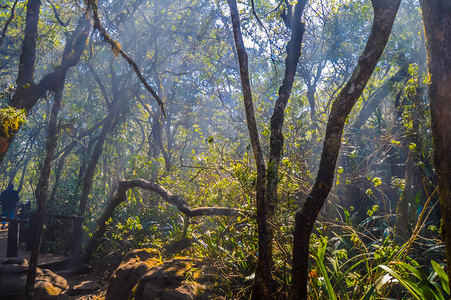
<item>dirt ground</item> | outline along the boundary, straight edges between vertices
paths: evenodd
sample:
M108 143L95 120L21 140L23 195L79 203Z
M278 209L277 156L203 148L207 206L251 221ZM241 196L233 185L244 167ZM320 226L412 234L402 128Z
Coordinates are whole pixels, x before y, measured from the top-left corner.
M85 274L67 275L61 275L68 281L69 289L58 299L65 300L104 300L108 284L109 279L111 275L111 271L107 270L95 269ZM99 286L97 289L80 294L74 294L73 287L79 285L84 282L96 282Z

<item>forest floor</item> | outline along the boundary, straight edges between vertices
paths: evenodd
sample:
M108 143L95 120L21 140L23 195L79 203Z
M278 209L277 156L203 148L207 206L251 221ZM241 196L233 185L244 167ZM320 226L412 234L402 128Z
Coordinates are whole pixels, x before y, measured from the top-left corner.
M85 274L80 274L62 275L67 281L69 286L69 290L64 293L59 299L64 300L103 300L105 297L109 281L112 271L107 269L95 269ZM72 288L76 286L81 284L85 282L90 282L98 284L98 288L93 290L89 290L84 293L78 294L73 294Z

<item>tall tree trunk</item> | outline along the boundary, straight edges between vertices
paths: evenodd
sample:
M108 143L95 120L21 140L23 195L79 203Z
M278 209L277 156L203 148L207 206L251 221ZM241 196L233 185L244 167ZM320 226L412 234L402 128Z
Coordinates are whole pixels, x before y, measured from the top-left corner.
M259 235L259 251L261 251L261 247L267 247L268 255L267 260L260 260L260 255L257 266L256 277L253 288L252 299L272 299L276 298L275 289L270 289L271 294L267 295L261 293L263 287L265 287L265 283L261 284L258 281L258 276L270 276L272 269L272 250L274 215L278 200L279 167L281 159L284 143L283 131L284 115L284 111L290 97L301 51L302 41L305 30L305 25L301 19L307 0L299 0L296 5L291 20L291 38L286 47L287 52L287 56L285 60L285 72L282 84L279 89L270 124L271 129L270 140L270 148L269 159L266 172L265 207L264 213L260 217L257 210L257 220L261 218L261 222L257 225L265 227L265 235Z
M421 126L421 120L425 119L422 99L424 95L423 80L423 71L425 67L424 35L421 32L420 39L420 50L418 56L418 70L416 87L414 95L409 94L405 96L410 100L414 110L412 113L412 130L407 130L407 136L404 143L404 148L408 150L407 160L405 164L405 187L399 200L396 211L397 216L394 226L394 232L400 243L406 242L412 233L412 229L409 223L409 218L412 214L409 215L409 204L414 204L415 198L418 192L427 195L423 189L422 178L422 173L419 169L418 164L420 161L420 155L422 151L423 145L420 134ZM412 143L415 147L411 148Z
M257 219L259 242L259 252L255 277L252 293L252 299L272 299L276 297L274 281L272 277L273 262L272 257L273 230L272 225L277 199L278 172L283 146L283 135L282 131L284 118L284 110L290 96L296 72L297 65L301 52L301 48L304 31L304 24L300 21L307 1L298 1L295 8L294 15L290 16L292 21L291 27L292 31L291 39L287 46L287 57L285 61L285 74L282 85L279 89L279 95L274 108L274 112L271 118L270 154L267 171L258 135L258 130L255 118L248 68L248 58L242 36L236 0L227 0L231 13L232 24L239 66L242 89L248 128L257 169L257 185L256 189L257 207Z
M114 96L113 101L110 106L108 114L107 119L102 128L102 130L98 138L91 157L88 164L85 175L83 179L83 183L82 194L80 198L79 209L79 215L84 217L87 208L88 200L91 190L98 160L102 152L103 145L106 140L108 134L112 129L119 112L119 108L123 93L118 93L120 94Z
M34 287L36 276L36 270L38 262L39 250L40 249L44 218L49 181L51 170L51 166L53 159L54 151L56 147L57 139L57 124L58 116L61 105L62 95L64 87L65 79L64 77L60 82L54 98L54 103L52 107L48 129L48 133L46 147L46 154L39 181L37 195L37 206L38 204L35 228L36 232L35 239L32 250L30 260L30 264L27 277L25 292L25 300L32 300L34 292Z
M292 279L292 299L307 299L308 266L309 250L309 242L315 221L328 195L333 183L334 173L344 127L347 118L354 105L362 93L381 56L387 42L400 4L400 0L372 0L374 15L372 28L366 46L350 79L333 103L326 129L326 133L318 173L313 187L305 202L295 214L295 226L293 250Z
M428 92L430 100L431 119L431 123L434 146L434 162L439 178L439 192L442 215L442 232L445 243L448 274L451 269L451 140L450 136L451 128L451 5L450 1L442 0L422 0L421 3L426 42L427 62L429 73L429 79Z
M247 124L257 170L256 194L257 202L257 219L259 242L259 254L255 280L252 296L255 300L258 292L260 299L267 299L272 292L273 281L271 273L272 269L272 230L267 222L267 205L265 199L266 168L262 150L258 134L258 130L255 116L248 69L248 57L243 42L237 5L235 0L227 0L230 9L234 36L239 65L240 74ZM254 292L257 286L258 290Z
M67 69L58 77L51 79L51 87L55 90L54 101L50 116L46 146L46 154L38 183L36 197L38 206L37 213L35 242L33 246L30 261L30 265L27 277L25 292L25 300L32 300L36 275L36 271L41 241L44 218L50 174L51 174L51 166L57 142L58 127L57 122L62 100ZM77 63L85 46L90 24L84 16L80 21L74 34L67 42L63 54L62 61L67 62L74 59ZM31 82L34 77L30 77ZM18 78L22 78L19 74Z

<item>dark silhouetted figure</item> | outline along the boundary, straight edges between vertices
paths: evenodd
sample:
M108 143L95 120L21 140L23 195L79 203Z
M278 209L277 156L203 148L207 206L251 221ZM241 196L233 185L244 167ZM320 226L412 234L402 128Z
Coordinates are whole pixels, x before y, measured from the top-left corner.
M2 207L2 217L10 218L14 218L15 209L19 200L19 196L18 191L14 190L14 186L11 182L7 188L7 189L2 192L0 196L0 200ZM4 229L6 225L6 221L2 221L2 229Z

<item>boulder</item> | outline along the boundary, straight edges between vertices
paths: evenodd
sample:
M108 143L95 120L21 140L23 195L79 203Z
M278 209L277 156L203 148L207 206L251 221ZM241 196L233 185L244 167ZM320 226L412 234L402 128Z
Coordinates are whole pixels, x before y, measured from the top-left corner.
M176 300L206 299L210 296L218 282L218 276L214 275L215 273L213 269L207 262L189 258L174 258L163 263L155 267L142 277L134 291L134 296L136 300L152 300L154 299L167 300L171 299Z
M128 252L124 257L120 265L115 271L110 279L107 292L104 300L127 300L132 290L139 281L141 277L153 268L161 263L161 254L158 250L152 249L139 249Z
M100 287L99 283L95 281L84 281L79 284L74 286L69 293L71 295L79 295L88 294L93 292L99 289Z
M25 286L28 269L28 264L22 261L21 264L8 263L0 265L0 295L6 299L24 299ZM62 277L49 270L37 268L34 295L35 293L34 300L53 299L58 297L68 289L67 281Z

